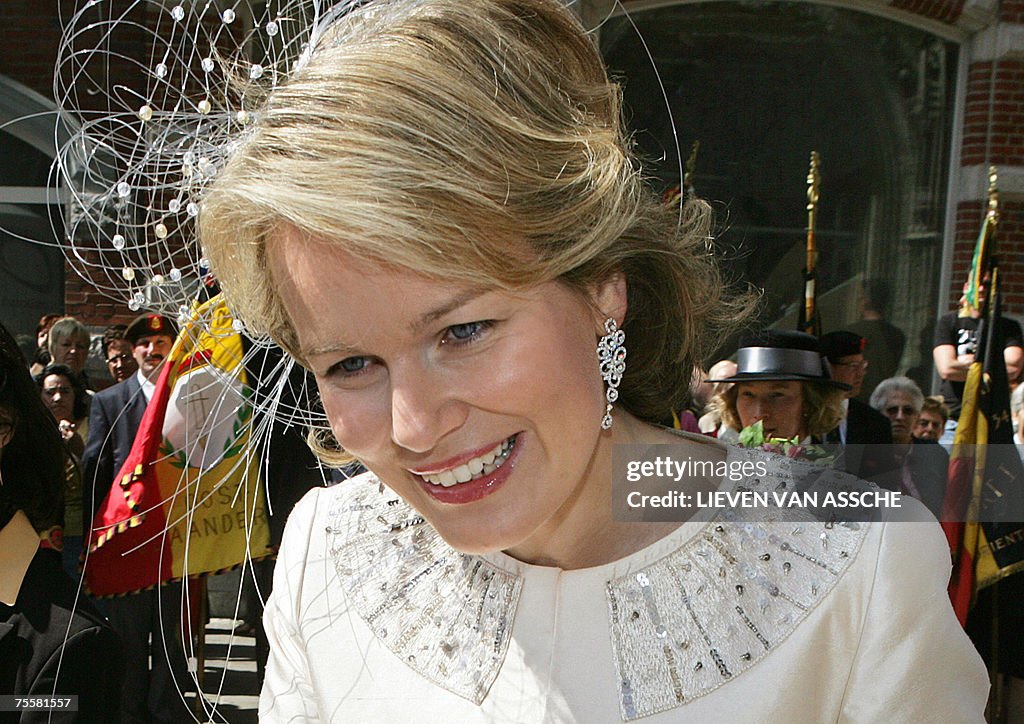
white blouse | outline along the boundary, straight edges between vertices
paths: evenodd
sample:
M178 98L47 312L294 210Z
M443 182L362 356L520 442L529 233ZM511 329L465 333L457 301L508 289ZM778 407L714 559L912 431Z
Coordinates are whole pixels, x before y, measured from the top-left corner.
M908 497L881 522L828 524L790 510L705 511L653 545L611 564L571 571L525 564L505 555L469 556L454 551L408 506L369 473L334 487L310 491L289 518L264 621L272 648L260 703L260 722L587 722L767 722L982 722L989 682L982 661L955 619L945 590L951 564L941 529L923 506ZM747 489L793 487L793 461L769 454L769 476L742 483ZM826 487L854 480L831 470L819 482ZM730 460L765 454L731 447Z

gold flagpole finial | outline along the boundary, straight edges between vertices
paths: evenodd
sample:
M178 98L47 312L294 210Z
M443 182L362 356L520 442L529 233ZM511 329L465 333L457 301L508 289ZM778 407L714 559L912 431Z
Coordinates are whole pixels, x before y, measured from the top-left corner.
M807 209L809 216L808 229L810 230L814 228L815 214L819 198L820 176L820 157L817 151L812 151L807 179L808 187L807 194L808 200Z
M802 317L800 325L801 330L816 335L820 332L817 322L816 297L816 259L817 255L815 235L817 206L819 199L820 175L820 158L817 151L812 151L807 179L807 208L808 217L806 241L806 258L804 300Z
M988 202L986 215L989 223L994 224L998 223L999 216L998 170L996 166L990 166L988 170L988 183L987 198Z

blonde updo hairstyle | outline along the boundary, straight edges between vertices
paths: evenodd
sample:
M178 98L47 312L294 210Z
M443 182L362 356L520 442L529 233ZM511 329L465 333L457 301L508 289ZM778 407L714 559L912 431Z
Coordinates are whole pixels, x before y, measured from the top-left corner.
M583 293L620 271L628 283L628 309L624 323L629 354L618 403L642 420L662 420L685 402L692 368L750 308L749 298L728 299L710 248L710 209L702 202L689 203L682 212L664 207L646 187L622 127L620 88L609 80L599 52L574 15L555 0L388 0L367 4L334 22L303 67L266 96L252 129L209 189L199 219L200 241L233 311L254 331L266 332L302 363L297 337L267 265L267 246L289 226L310 238L336 245L355 257L422 274L443 282L512 290L556 279ZM319 451L327 461L334 455L328 438Z

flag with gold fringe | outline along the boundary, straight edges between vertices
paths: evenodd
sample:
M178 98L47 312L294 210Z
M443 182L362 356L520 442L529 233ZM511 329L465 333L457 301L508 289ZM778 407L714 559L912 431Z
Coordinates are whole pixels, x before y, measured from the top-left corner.
M949 587L950 597L959 620L964 624L979 591L1024 568L1024 470L1014 445L1009 405L1009 385L1004 356L1004 326L1001 316L999 274L994 251L999 214L999 203L996 167L989 167L986 214L976 242L961 304L960 316L980 315L976 358L969 368L950 462L948 483L942 514L942 523L949 543L954 565ZM986 285L988 289L988 299L981 292Z
M268 554L269 532L258 463L249 446L252 415L251 392L243 365L243 342L220 295L196 307L167 357L129 455L93 521L85 569L86 584L93 595L106 596L129 593L172 580L224 570Z
M1003 338L999 311L998 269L991 271L990 313L979 329L979 350L984 350L984 357L971 365L965 385L962 410L955 435L949 470L949 478L942 519L954 562L949 591L954 610L964 625L978 591L1024 568L1024 489L1024 468L1013 443L1007 372L1003 356Z

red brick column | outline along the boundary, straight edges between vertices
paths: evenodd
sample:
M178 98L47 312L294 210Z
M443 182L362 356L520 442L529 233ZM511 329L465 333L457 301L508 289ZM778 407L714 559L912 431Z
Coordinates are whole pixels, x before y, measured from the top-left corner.
M961 186L961 199L958 204L949 297L951 308L959 298L977 236L986 209L985 184L980 170L994 164L1000 175L1000 220L997 228L996 249L1000 262L1005 312L1016 315L1024 314L1024 195L1019 187L1024 176L1024 62L1016 57L1003 56L990 60L979 60L971 63L968 75L960 165L965 171L973 168L973 173L965 174L976 188ZM1015 17L1020 17L1024 3L1016 3L1012 10Z

